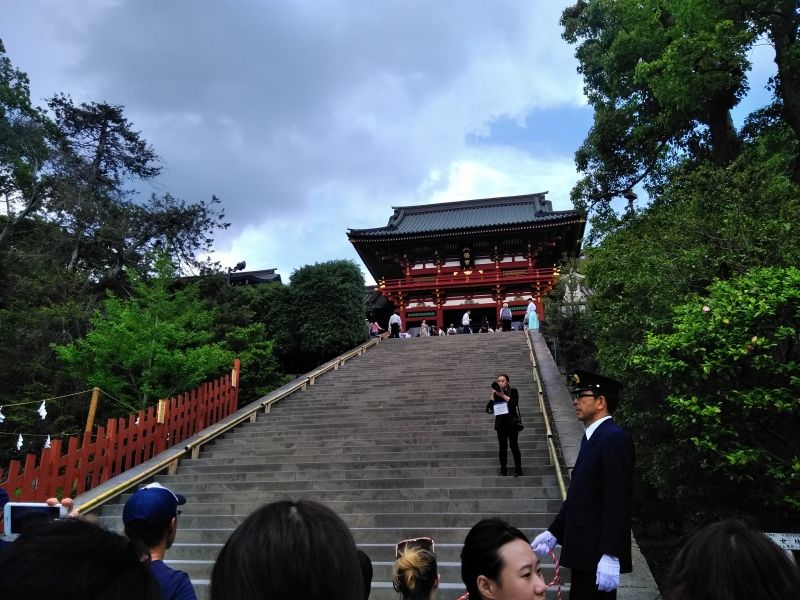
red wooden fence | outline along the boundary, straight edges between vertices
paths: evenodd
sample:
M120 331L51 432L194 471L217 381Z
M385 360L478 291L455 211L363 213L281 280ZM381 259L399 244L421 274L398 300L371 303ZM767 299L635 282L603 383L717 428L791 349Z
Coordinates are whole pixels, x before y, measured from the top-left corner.
M86 431L81 437L69 437L66 450L62 455L62 440L52 440L50 448L43 449L40 456L28 453L22 469L18 460L10 461L7 480L0 484L15 501L42 501L55 496L76 496L147 460L227 416L237 410L240 362L236 358L232 373L211 382L205 382L195 389L167 400L163 423L157 422L157 408L152 407L124 418L108 419L106 427L97 427L95 435Z

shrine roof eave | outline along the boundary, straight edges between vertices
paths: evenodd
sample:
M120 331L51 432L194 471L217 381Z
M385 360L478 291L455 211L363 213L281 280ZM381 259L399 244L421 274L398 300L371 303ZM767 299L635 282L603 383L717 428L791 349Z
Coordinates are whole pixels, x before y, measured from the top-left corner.
M395 231L391 228L387 227L368 229L348 229L348 240L355 245L360 243L406 241L454 238L478 234L501 234L515 232L550 229L565 225L576 225L581 238L586 218L574 211L562 211L552 213L543 218L533 221L508 224L495 224L472 227L402 233Z
M572 213L571 218L565 218L557 222L553 221L521 224L510 226L489 227L457 230L444 232L433 232L429 235L425 234L419 234L389 237L363 238L349 239L367 269L376 281L386 277L395 277L400 275L392 273L380 255L378 243L400 243L425 242L436 240L458 239L468 235L483 234L497 234L522 233L539 230L544 231L561 226L568 226L568 234L562 241L561 248L569 254L575 256L579 255L586 222L584 218L576 213Z

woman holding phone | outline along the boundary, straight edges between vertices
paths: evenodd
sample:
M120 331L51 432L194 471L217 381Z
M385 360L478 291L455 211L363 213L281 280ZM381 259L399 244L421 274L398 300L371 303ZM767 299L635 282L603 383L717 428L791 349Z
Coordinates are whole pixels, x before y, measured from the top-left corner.
M507 451L510 444L515 466L515 477L522 476L521 455L518 444L518 422L516 418L518 414L519 395L517 389L510 387L509 375L500 373L492 386L493 391L491 397L495 419L494 429L496 429L499 446L500 476L507 476Z

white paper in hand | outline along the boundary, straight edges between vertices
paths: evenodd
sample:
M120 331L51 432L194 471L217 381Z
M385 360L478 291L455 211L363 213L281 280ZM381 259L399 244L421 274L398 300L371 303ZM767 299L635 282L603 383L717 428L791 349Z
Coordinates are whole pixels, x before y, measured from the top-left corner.
M498 401L493 404L493 411L494 415L503 415L509 413L508 403L504 401Z

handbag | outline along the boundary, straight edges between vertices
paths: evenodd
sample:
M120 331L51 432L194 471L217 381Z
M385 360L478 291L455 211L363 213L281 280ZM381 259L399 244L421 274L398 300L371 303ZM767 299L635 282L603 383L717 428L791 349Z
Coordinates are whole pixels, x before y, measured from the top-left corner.
M521 432L524 428L524 424L518 406L517 411L512 421L513 425L517 432Z

